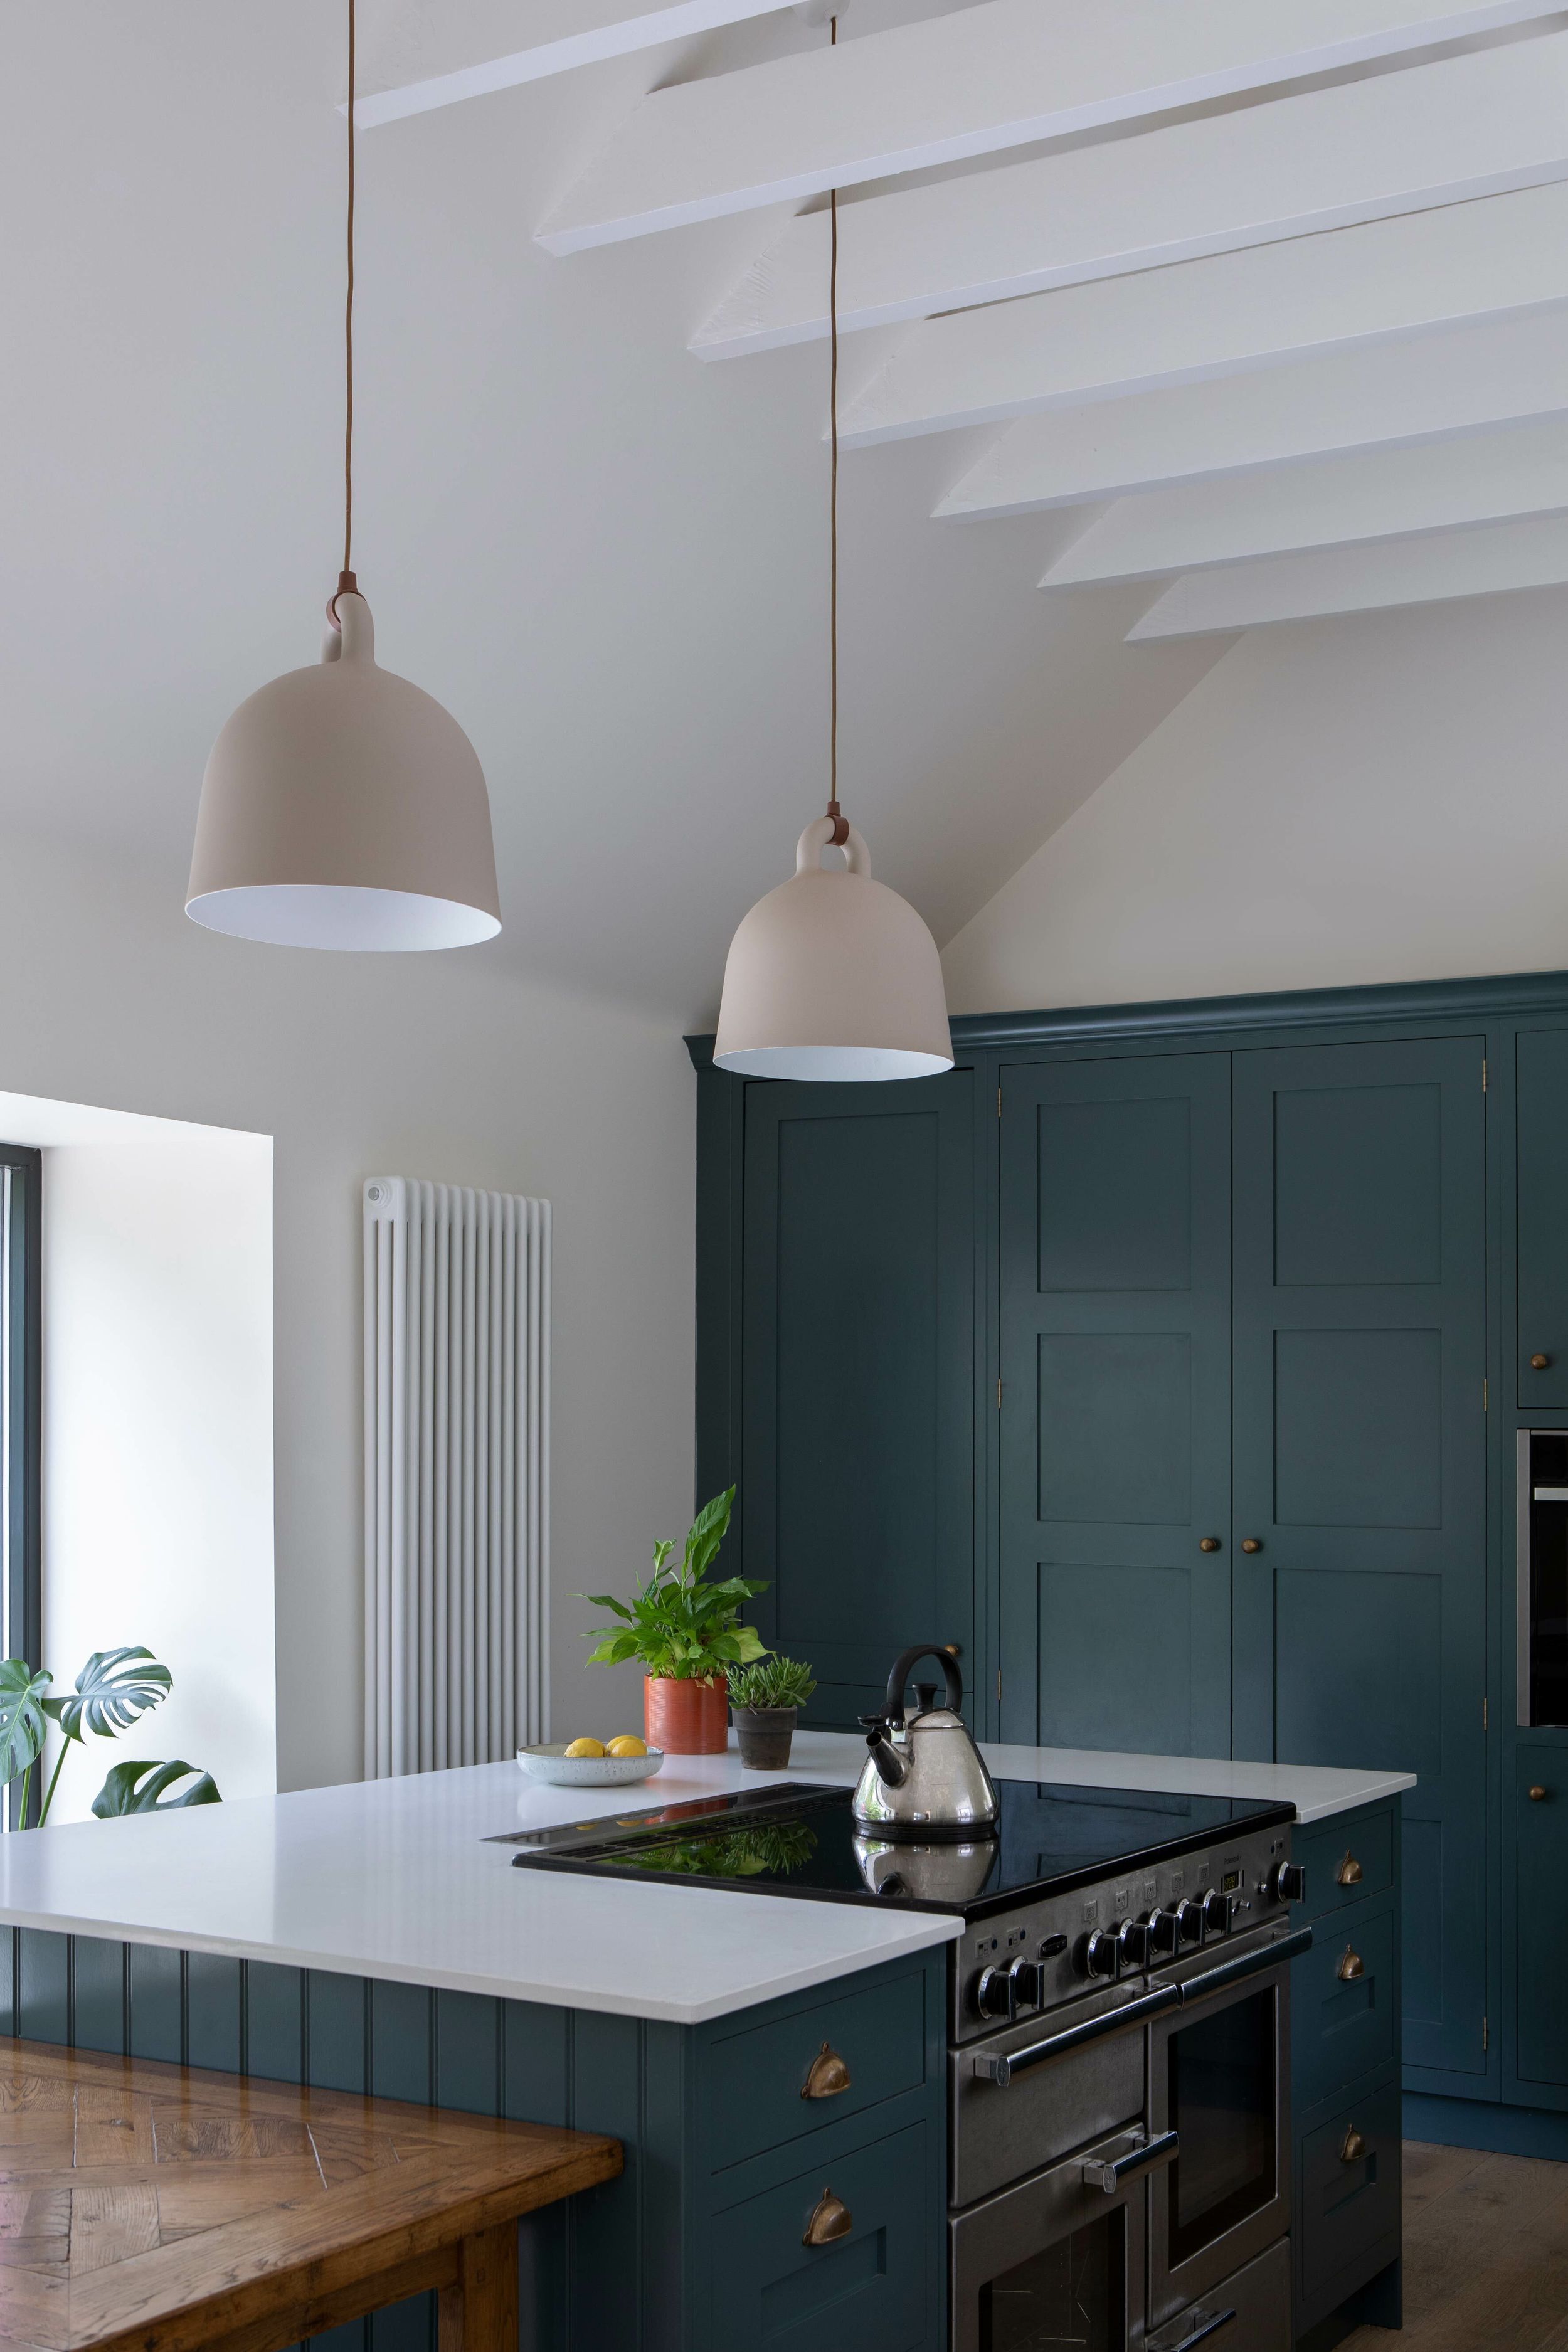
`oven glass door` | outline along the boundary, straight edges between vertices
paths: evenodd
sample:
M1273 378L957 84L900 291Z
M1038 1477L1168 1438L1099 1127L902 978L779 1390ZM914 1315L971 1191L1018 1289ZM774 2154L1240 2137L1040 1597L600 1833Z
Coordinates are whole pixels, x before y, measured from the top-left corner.
M1128 2352L1142 2340L1145 2302L1147 2208L1146 2173L1141 2168L1108 2193L1084 2168L1101 2157L1123 2158L1145 2138L1141 2129L1121 2134L960 2214L951 2223L952 2340L955 2352Z
M1283 2234L1289 2224L1284 2071L1286 1976L1282 1969L1248 1979L1155 2025L1152 2038L1152 2117L1153 2129L1176 2131L1180 2153L1154 2185L1151 2262L1151 2318L1154 2326Z

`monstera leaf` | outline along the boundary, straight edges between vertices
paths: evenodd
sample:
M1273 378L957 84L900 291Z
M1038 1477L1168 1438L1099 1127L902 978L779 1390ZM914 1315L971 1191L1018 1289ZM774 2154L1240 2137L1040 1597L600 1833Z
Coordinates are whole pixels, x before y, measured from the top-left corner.
M47 1734L44 1691L53 1679L47 1670L35 1670L21 1659L0 1660L0 1784L30 1769L41 1754Z
M211 1775L177 1759L167 1762L125 1761L110 1769L103 1788L91 1805L94 1815L101 1819L170 1811L220 1801L219 1792ZM195 1775L192 1785L180 1796L164 1799L163 1792L180 1780Z
M43 1700L44 1712L58 1724L67 1739L83 1741L85 1730L100 1736L114 1736L166 1696L172 1686L171 1673L143 1646L134 1645L92 1654L77 1677L74 1694Z

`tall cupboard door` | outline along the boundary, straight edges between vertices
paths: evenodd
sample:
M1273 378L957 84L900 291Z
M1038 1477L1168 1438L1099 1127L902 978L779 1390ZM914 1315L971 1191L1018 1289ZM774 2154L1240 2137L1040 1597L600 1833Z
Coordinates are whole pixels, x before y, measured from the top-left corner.
M1000 1192L1002 1736L1018 1741L1162 1753L1228 1754L1230 1735L1229 1356L1229 1057L1222 1054L1061 1062L1003 1072Z
M812 1664L819 1686L806 1720L847 1728L881 1699L897 1653L917 1640L956 1645L967 1668L972 1652L976 1360L973 1072L957 1071L931 1079L865 1086L765 1083L748 1086L745 1101L742 1446L738 1499L745 1574L769 1585L748 1612L771 1646Z
M1517 1295L1518 1402L1526 1411L1561 1409L1568 1401L1568 1030L1521 1031L1517 1039Z
M1235 1055L1235 1754L1292 1763L1394 1768L1420 1776L1405 1801L1405 2056L1408 2066L1483 2072L1485 1902L1485 1267L1482 1048L1477 1038L1248 1051Z

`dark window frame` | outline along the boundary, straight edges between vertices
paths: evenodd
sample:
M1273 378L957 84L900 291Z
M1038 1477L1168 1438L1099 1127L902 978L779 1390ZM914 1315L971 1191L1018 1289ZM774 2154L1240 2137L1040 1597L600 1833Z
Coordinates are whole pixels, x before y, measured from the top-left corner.
M37 1665L41 1643L41 1423L42 1153L37 1149L0 1143L0 1200L5 1214L6 1349L12 1375L5 1402L10 1423L6 1432L10 1472L5 1550L7 1589L5 1593L5 1653ZM12 1826L19 1826L19 1782L12 1784L7 1811Z

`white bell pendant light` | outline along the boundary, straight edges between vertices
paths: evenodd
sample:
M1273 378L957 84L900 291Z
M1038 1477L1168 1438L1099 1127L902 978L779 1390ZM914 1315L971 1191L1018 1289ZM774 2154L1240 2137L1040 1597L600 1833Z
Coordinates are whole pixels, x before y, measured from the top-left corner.
M267 943L354 950L418 950L478 943L500 930L488 793L479 761L462 729L430 695L376 664L371 609L359 593L352 564L353 344L354 194L355 0L348 0L349 59L344 556L320 664L276 677L237 709L216 740L204 778L185 910L212 929Z
M826 815L806 826L797 844L795 874L752 908L735 932L727 958L713 1058L716 1066L742 1075L833 1082L915 1078L949 1070L953 1061L940 958L930 929L909 902L872 877L866 841L842 814L837 797L837 191L830 198L830 794ZM847 863L837 870L823 867L820 852L830 844L844 848Z

